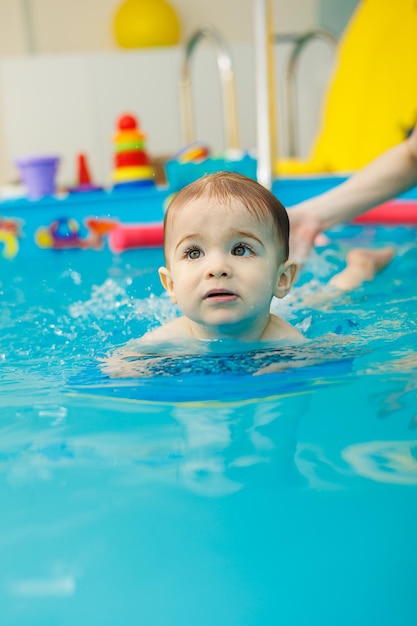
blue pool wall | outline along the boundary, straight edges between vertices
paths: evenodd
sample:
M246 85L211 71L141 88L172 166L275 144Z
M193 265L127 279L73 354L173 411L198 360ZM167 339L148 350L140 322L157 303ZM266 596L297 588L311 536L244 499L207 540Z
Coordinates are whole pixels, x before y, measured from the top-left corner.
M92 218L99 220L111 220L117 223L128 224L139 224L162 223L165 209L173 192L172 188L151 186L121 190L99 191L69 194L64 197L46 197L36 201L22 198L0 202L0 264L32 256L56 254L63 251L47 247L40 247L35 240L38 229L47 228L55 221L76 223L79 227L81 237L89 238L85 221ZM273 193L288 207L306 199L323 193L346 180L346 176L325 176L281 178L274 181L272 189ZM5 255L6 243L5 237L11 224L15 224L18 231L16 249L10 256ZM107 237L103 236L102 247L93 248L95 252L110 252ZM417 186L400 197L406 199L417 199ZM82 250L70 247L64 251L71 254L79 254Z

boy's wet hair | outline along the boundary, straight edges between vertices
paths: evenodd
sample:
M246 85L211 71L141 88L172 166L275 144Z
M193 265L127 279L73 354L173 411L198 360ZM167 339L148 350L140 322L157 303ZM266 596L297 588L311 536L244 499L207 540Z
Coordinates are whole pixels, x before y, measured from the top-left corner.
M166 233L169 222L175 217L175 213L189 203L203 196L216 199L226 204L232 199L236 199L259 221L272 218L278 240L283 247L284 261L288 260L289 252L289 220L287 212L284 206L270 191L254 180L237 173L224 171L206 175L185 187L175 195L169 206L164 219L164 233Z

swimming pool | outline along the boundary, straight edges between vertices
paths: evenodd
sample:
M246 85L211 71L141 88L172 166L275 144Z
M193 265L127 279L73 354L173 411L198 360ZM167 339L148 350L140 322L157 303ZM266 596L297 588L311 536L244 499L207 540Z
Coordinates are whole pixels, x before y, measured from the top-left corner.
M155 273L163 257L160 249L130 251L118 256L89 249L16 255L11 262L2 260L0 358L2 362L0 464L0 590L1 624L12 626L118 624L228 626L322 625L409 624L416 611L417 541L414 524L417 517L417 336L415 278L417 267L416 229L400 226L389 228L352 226L333 231L331 244L318 253L289 300L279 305L279 311L312 339L311 350L320 362L310 366L301 353L290 356L300 366L256 376L254 363L269 366L283 357L276 353L165 360L164 370L147 379L108 380L97 370L97 358L174 314ZM372 284L316 309L301 304L316 279L320 285L340 266L348 245L394 242L398 257Z

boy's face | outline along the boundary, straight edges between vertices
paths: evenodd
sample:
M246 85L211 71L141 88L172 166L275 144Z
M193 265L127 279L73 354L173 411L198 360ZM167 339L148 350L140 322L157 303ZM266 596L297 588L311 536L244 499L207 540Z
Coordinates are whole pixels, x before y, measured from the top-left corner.
M252 340L260 339L263 330L268 322L270 305L273 296L282 297L289 291L294 277L294 268L282 261L283 253L276 236L272 218L261 223L238 201L233 200L227 205L216 199L203 196L178 209L174 220L168 223L165 249L167 268L159 268L160 277L172 300L189 320L191 333L197 338L219 338L224 336Z

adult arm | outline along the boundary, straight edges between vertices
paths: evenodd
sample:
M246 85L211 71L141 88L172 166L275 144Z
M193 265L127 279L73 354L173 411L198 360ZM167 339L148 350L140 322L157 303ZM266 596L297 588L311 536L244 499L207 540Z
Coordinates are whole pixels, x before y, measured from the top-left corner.
M417 125L410 136L400 144L388 150L365 167L354 174L342 184L323 194L310 199L290 208L289 213L291 226L291 256L297 260L305 260L314 242L316 236L321 232L339 223L351 221L354 217L387 200L395 197L417 184Z

